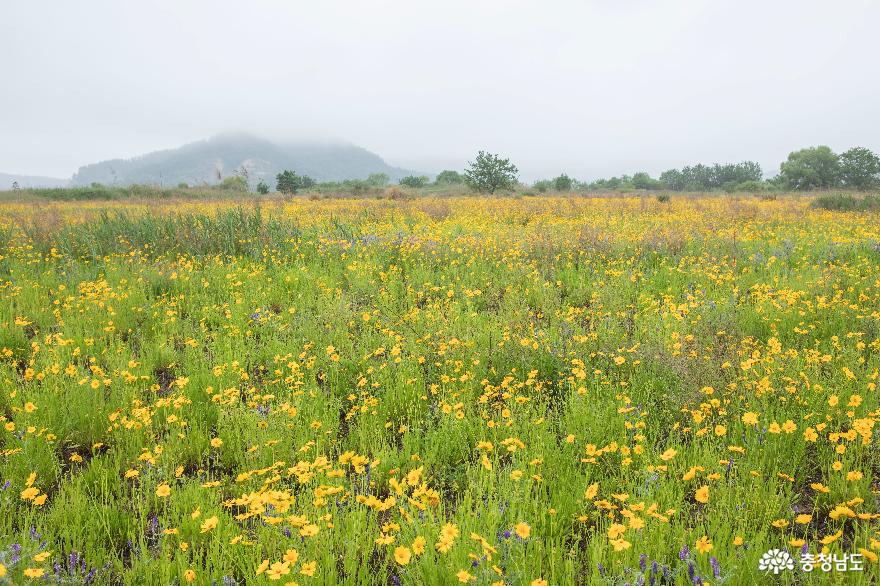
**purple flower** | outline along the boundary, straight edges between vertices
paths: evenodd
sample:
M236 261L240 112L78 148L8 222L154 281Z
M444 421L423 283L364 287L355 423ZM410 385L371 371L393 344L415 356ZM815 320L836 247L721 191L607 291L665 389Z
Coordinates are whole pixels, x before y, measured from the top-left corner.
M712 556L710 559L710 563L713 571L713 577L717 579L721 573L720 565L716 557Z
M641 554L639 560L639 565L640 569L643 573L646 571L647 565L647 555L645 554Z
M689 549L687 545L683 545L679 553L679 559L682 561L686 561L688 557L689 553Z

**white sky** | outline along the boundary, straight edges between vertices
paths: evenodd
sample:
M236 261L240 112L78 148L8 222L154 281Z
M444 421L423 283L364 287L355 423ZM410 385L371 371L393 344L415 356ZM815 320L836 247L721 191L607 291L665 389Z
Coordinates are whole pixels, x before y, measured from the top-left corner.
M839 151L858 144L880 152L879 1L866 0L680 0L526 1L510 0L237 1L2 0L0 11L0 171L68 177L82 164L172 147L224 131L244 130L274 138L335 137L369 148L393 163L433 172L450 165L460 166L480 148L510 156L526 180L565 172L584 180L647 169L651 174L690 163L759 160L769 177L791 149L825 143Z

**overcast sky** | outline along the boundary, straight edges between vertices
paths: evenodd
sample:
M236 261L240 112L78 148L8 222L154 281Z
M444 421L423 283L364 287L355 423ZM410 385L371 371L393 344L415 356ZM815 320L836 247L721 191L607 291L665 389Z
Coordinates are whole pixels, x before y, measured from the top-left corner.
M68 177L81 165L108 158L128 157L233 130L245 130L273 138L329 137L347 140L375 151L390 162L431 172L465 163L480 148L510 156L527 180L566 172L582 180L647 169L652 174L689 163L758 160L772 176L790 149L825 143L839 151L858 144L880 151L879 1L873 0L594 0L525 2L513 0L374 1L180 1L2 0L0 7L0 172Z

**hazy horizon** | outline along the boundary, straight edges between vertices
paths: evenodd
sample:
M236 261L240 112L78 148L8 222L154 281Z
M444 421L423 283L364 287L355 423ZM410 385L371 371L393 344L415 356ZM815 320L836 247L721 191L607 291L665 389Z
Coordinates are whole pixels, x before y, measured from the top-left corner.
M0 172L68 178L82 165L176 147L224 132L243 131L275 140L334 139L366 147L394 165L432 173L461 166L481 148L510 157L526 181L565 173L583 180L645 170L653 174L687 164L756 160L771 177L790 150L824 143L839 151L858 145L880 151L880 119L875 112L880 92L871 32L880 15L880 4L864 0L833 3L806 1L708 3L689 0L663 3L633 0L618 2L450 2L426 5L387 0L374 3L329 2L303 5L267 1L251 3L153 1L130 5L104 0L77 4L57 1L3 5L0 16L8 26L0 40L6 88L0 94Z

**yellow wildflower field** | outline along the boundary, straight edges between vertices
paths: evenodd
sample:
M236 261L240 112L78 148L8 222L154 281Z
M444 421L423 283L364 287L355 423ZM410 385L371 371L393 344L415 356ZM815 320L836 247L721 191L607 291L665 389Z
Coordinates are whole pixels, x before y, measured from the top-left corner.
M816 210L808 197L674 197L668 202L632 197L572 197L80 202L0 204L0 584L485 584L490 585L645 584L877 583L880 542L875 427L880 363L880 218L875 214Z

